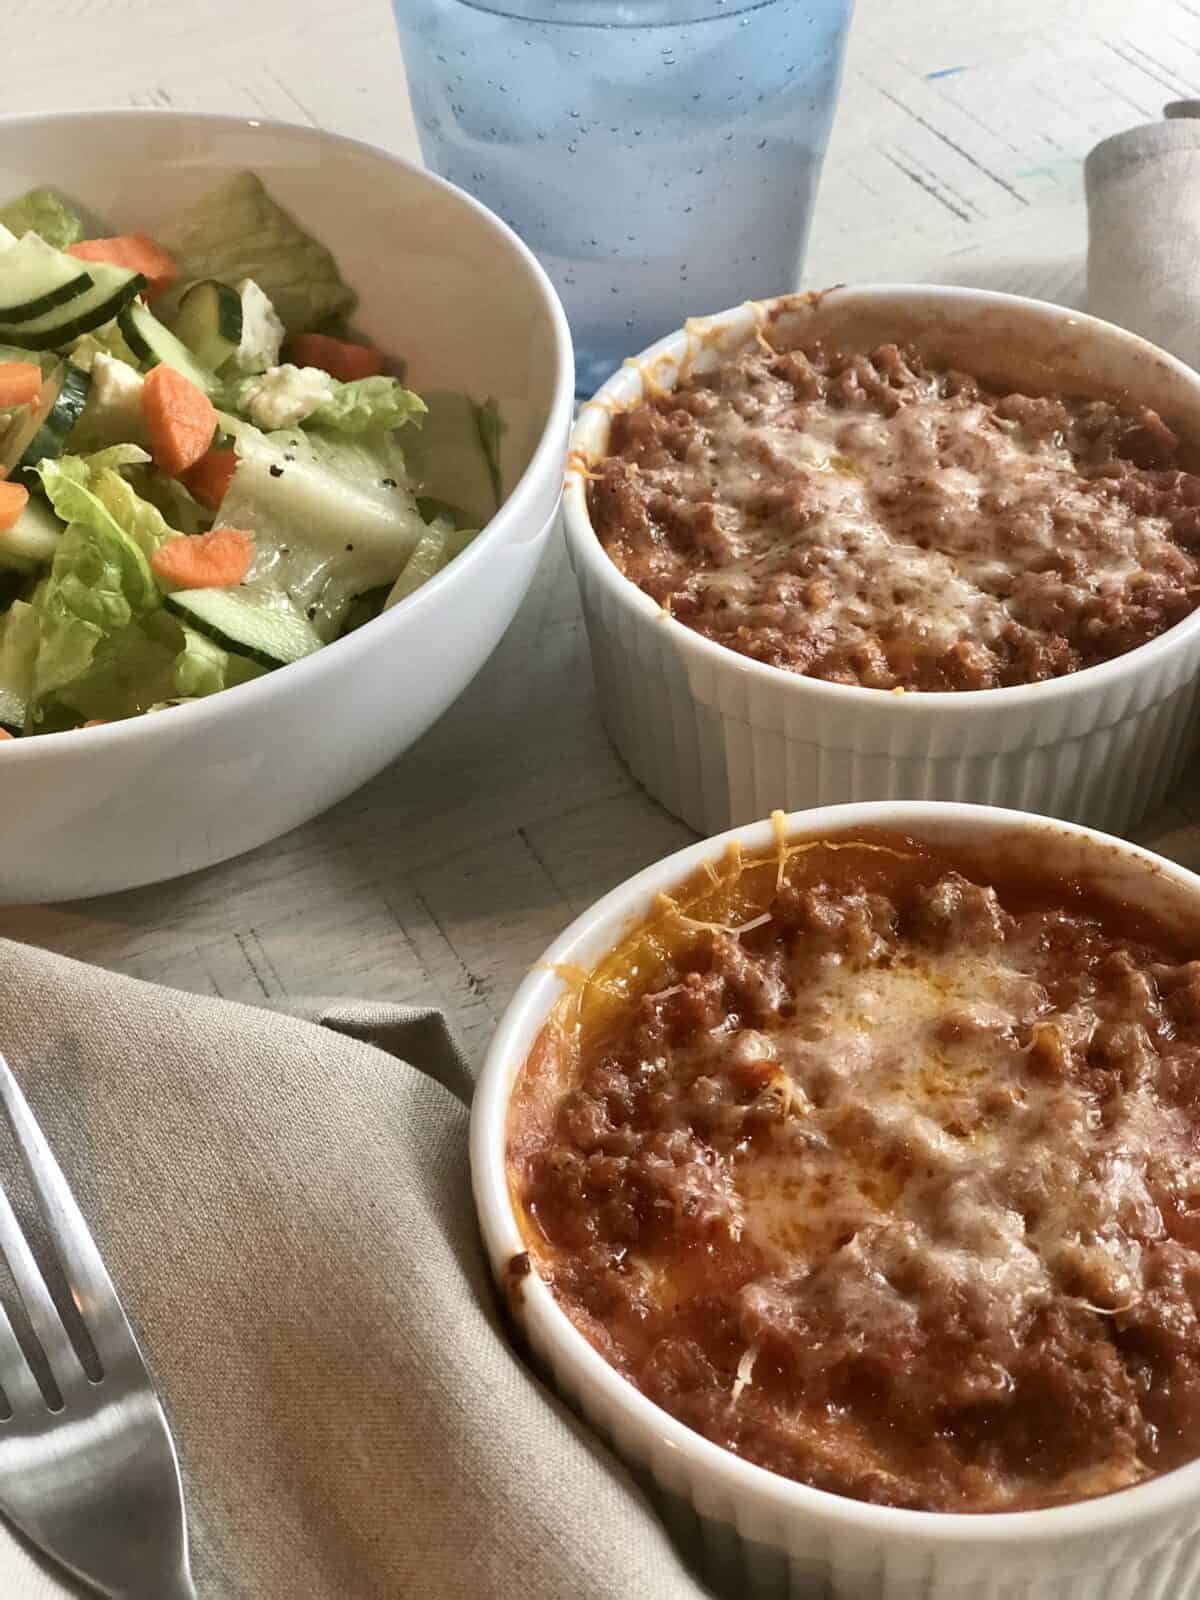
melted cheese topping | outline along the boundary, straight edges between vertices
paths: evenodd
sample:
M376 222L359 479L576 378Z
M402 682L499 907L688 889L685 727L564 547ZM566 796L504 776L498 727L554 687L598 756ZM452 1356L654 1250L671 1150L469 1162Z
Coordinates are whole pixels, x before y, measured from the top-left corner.
M809 405L790 426L748 421L731 407L714 415L704 450L691 453L678 475L678 492L685 498L707 499L718 488L728 544L704 579L706 606L725 609L730 624L753 619L754 606L771 598L771 580L798 574L825 583L820 620L850 650L884 633L907 635L929 651L944 651L962 638L992 646L1012 620L1025 621L1024 596L1013 577L1060 550L1064 525L1087 533L1073 545L1086 553L1090 591L1117 594L1171 532L1165 518L1133 516L1118 502L1100 500L1059 436L1031 440L1018 425L1001 423L990 406L977 402L969 406L928 393L891 416L854 419L824 405ZM792 528L757 512L763 487L777 476L803 485L803 525Z
M1162 1220L1145 1184L1150 1157L1187 1158L1193 1120L1146 1097L1133 1099L1107 1127L1094 1095L1081 1085L1039 1080L1028 1073L1028 1037L1053 1008L1019 947L985 957L963 951L928 954L863 969L832 962L806 984L804 1013L763 1041L792 1084L793 1135L776 1148L736 1163L741 1228L776 1264L786 1296L796 1264L829 1251L840 1295L853 1301L856 1318L893 1320L913 1316L910 1293L897 1287L898 1269L915 1260L996 1329L1019 1341L1031 1311L1054 1300L1084 1251L1103 1311L1126 1304L1140 1292L1141 1243L1128 1232L1161 1234ZM1092 1035L1098 1019L1086 1009L1065 1019L1078 1047ZM758 1285L752 1294L759 1306L771 1290Z
M716 922L678 913L675 926L688 945L618 1028L612 963L594 1042L585 1026L578 1072L545 1139L524 1156L519 1188L537 1230L530 1245L572 1315L653 1398L738 1453L823 1487L897 1504L962 1510L1028 1506L1112 1491L1200 1452L1200 964L1180 964L1112 931L1088 912L1041 907L1013 916L994 892L952 872L888 896L862 886L790 888L782 869L772 913ZM883 852L873 873L912 873L902 853Z
M1159 631L1194 605L1196 570L1175 539L1171 506L1122 496L1101 461L1114 461L1121 418L1111 407L1072 401L1004 400L915 363L889 386L862 357L805 365L820 393L796 392L794 370L755 349L712 376L685 385L695 413L669 412L669 398L613 425L615 443L590 500L598 533L619 567L690 625L748 654L812 675L882 687L966 688L1036 680L1130 648L1148 630ZM1143 615L1149 591L1159 581L1188 593L1152 619ZM1141 634L1120 633L1119 615L1133 608ZM1096 452L1097 408L1104 413L1110 436ZM867 393L844 381L856 370L870 375ZM975 653L965 666L946 655L965 648ZM1114 476L1135 472L1126 460Z

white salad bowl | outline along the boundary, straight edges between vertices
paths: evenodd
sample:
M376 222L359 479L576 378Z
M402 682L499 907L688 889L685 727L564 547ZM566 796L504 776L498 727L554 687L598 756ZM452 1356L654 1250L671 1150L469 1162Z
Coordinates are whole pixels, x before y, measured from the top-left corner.
M252 169L298 220L331 248L360 301L354 324L391 356L404 359L406 380L416 390L439 386L499 400L503 421L504 504L480 536L442 572L389 612L301 661L192 705L99 727L5 743L0 778L5 824L0 851L0 901L53 900L108 892L185 873L243 852L300 824L355 789L410 746L455 700L492 652L526 592L559 506L573 394L573 361L565 316L547 277L519 239L483 206L445 182L370 146L316 130L245 119L161 111L111 111L0 117L0 197L37 185L57 189L96 226L147 231L239 170Z
M610 561L590 524L585 465L606 450L612 413L638 403L648 385L671 389L683 363L742 347L776 305L807 335L868 349L885 342L912 342L932 357L1010 384L1140 402L1158 410L1200 451L1200 374L1141 338L1107 323L1052 304L962 287L857 286L745 305L698 320L626 363L582 410L575 430L563 510L568 544L583 603L602 718L621 756L655 799L705 834L781 809L863 800L923 798L1014 806L1124 833L1163 798L1191 750L1200 660L1200 610L1134 651L1078 673L1032 685L974 691L900 694L808 678L741 656L669 617Z
M499 1024L472 1102L471 1157L475 1200L492 1268L518 1328L559 1389L636 1470L681 1541L712 1579L717 1593L743 1600L1197 1600L1200 1595L1200 1461L1105 1497L1042 1510L991 1514L932 1513L868 1504L806 1486L753 1465L700 1436L653 1403L609 1365L566 1315L530 1262L509 1191L506 1156L509 1103L519 1073L551 1011L568 988L562 972L589 970L650 912L658 895L676 888L737 840L747 852L771 851L777 839L772 823L763 821L697 843L645 869L588 909L549 948L521 985ZM784 824L788 838L836 837L874 827L936 845L984 847L1031 870L1087 877L1108 895L1200 937L1200 877L1147 851L1083 827L993 807L932 802L839 805L790 815Z

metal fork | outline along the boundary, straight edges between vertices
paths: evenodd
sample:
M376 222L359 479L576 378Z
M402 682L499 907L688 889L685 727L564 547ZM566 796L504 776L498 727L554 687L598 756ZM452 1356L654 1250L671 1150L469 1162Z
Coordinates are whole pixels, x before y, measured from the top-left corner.
M0 1186L0 1247L59 1395L47 1397L21 1347L5 1310L0 1304L0 1385L12 1414L0 1423L0 1510L40 1550L109 1600L196 1600L189 1567L186 1522L178 1464L169 1428L120 1301L65 1179L4 1058L0 1054L0 1098L75 1303L97 1356L102 1376L89 1378L69 1337L8 1198Z

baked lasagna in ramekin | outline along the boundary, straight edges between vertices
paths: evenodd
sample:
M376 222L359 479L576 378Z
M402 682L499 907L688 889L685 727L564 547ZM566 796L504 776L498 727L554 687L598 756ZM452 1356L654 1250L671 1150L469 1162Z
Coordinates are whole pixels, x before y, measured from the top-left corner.
M587 619L602 713L618 748L641 781L671 810L706 833L782 806L910 796L1010 804L1124 831L1164 793L1189 748L1200 657L1200 378L1136 336L1061 308L974 290L886 287L787 297L700 320L627 365L580 414L564 503L568 540Z
M1200 1487L1200 884L1190 874L1100 834L990 808L904 804L837 808L755 827L682 853L616 891L564 935L512 1003L484 1072L473 1127L476 1193L493 1262L517 1319L564 1389L666 1490L690 1499L702 1518L799 1562L833 1594L976 1596L1062 1595L1074 1562L1098 1596L1118 1593L1168 1543L1177 1600L1195 1593ZM930 1586L890 1584L886 1564L925 1551ZM877 1587L852 1587L845 1564L880 1562Z

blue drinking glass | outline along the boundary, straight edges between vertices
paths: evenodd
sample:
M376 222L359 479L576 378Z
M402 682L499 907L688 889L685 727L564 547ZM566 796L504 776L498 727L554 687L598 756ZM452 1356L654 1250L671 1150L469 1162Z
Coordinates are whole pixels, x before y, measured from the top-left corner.
M501 215L541 258L562 297L573 329L580 394L588 394L627 357L680 325L686 317L796 288L836 98L853 0L394 0L414 114L426 164Z

